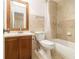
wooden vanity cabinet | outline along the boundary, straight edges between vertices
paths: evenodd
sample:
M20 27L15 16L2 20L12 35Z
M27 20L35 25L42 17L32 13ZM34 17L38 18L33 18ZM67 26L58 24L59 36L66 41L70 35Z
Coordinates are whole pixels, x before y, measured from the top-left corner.
M32 36L23 36L19 37L9 37L5 38L5 59L32 59Z
M29 37L20 37L19 40L19 59L31 59L31 55L32 51L31 53L32 49L32 39L31 41L32 37L28 36Z
M18 42L16 38L6 38L5 41L5 59L18 59Z

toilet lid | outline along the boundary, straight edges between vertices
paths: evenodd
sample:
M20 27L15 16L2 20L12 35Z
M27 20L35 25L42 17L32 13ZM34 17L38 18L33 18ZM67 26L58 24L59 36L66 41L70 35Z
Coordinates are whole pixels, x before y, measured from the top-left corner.
M37 40L41 41L39 40L45 40L45 33L43 32L37 32L35 33Z

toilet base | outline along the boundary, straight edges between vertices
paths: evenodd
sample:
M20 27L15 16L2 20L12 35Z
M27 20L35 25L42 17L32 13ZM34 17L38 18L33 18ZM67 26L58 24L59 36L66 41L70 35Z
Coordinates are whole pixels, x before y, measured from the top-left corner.
M46 49L46 52L48 56L48 59L52 59L51 50L50 49Z

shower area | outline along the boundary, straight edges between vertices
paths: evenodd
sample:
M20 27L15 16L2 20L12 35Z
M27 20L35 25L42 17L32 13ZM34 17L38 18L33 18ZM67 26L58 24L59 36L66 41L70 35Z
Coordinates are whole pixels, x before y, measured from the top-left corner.
M74 31L75 26L74 28L75 17L74 14L75 16L74 12L75 14L74 8L75 10L75 4L74 2L76 1L72 0L38 0L40 1L34 0L33 1L29 0L31 1L30 4L30 11L31 9L30 14L30 24L31 24L30 26L30 30L35 32L38 31L38 32L40 31L44 31L46 34L46 38L50 40L55 43L55 47L56 48L52 49L51 53L52 55L52 59L75 59L75 50L74 52L75 48L75 37L74 39L75 34L74 36L75 30ZM36 51L37 46L36 44L32 47L34 48L32 52L33 59L46 59L47 57L46 53L41 49L38 51ZM32 24L32 21L35 21L35 23L33 22ZM33 3L34 5L34 6L32 5ZM67 52L62 52L65 51ZM68 52L70 53L65 53Z

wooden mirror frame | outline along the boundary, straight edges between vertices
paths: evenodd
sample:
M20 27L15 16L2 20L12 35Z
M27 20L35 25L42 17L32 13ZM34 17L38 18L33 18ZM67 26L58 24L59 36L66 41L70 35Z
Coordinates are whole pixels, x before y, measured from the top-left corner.
M10 14L11 10L10 5L10 0L7 0L7 7L6 11L7 9L6 15L7 13L7 19L6 17L7 21L6 25L7 24L6 26L8 31L8 29L11 31L19 31L21 29L10 29L10 18L11 14L10 16L11 12ZM24 30L29 30L29 4L30 3L26 2L26 28L22 28L22 32ZM22 3L22 1L21 0L17 0L17 2Z

